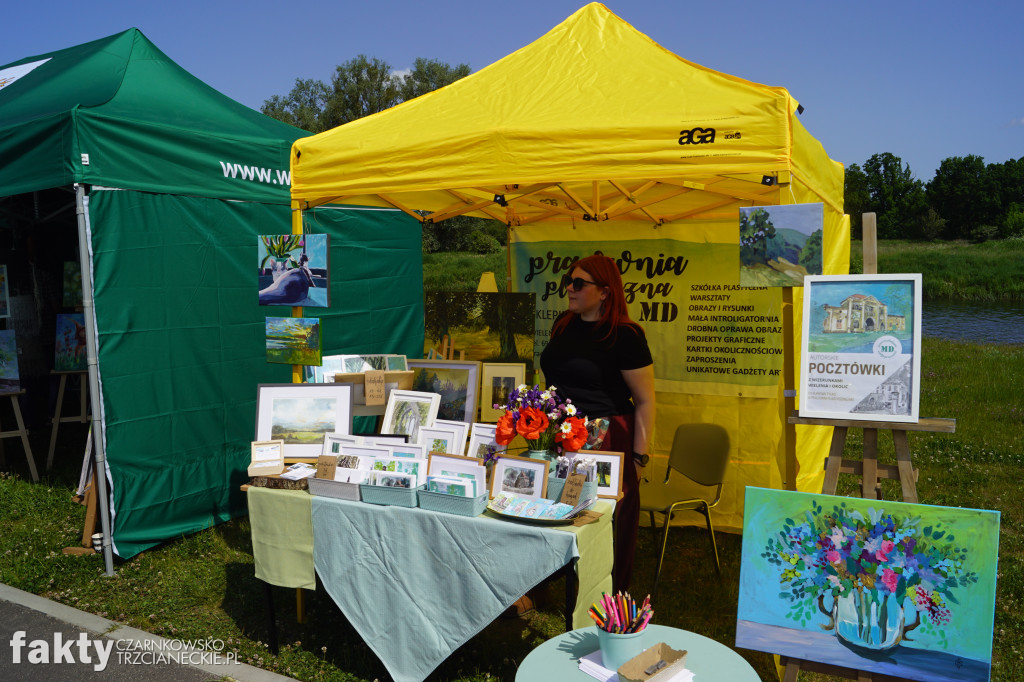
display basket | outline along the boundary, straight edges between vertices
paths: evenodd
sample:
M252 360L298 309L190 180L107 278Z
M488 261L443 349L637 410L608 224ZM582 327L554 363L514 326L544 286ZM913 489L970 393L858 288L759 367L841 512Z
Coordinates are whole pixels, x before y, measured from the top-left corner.
M360 492L360 484L317 478L309 478L308 481L309 492L313 495L338 499L354 501L360 501L361 497Z
M548 477L545 498L556 501L560 499L566 480L567 479L557 478L553 472ZM590 498L597 502L597 481L584 482L580 498L581 501Z
M485 493L476 497L466 497L421 490L418 495L420 507L428 510L464 516L473 517L482 514L487 506L489 495Z
M380 505L406 507L412 508L417 507L418 503L417 493L425 489L423 485L412 488L403 488L365 484L359 484L361 494L363 502Z

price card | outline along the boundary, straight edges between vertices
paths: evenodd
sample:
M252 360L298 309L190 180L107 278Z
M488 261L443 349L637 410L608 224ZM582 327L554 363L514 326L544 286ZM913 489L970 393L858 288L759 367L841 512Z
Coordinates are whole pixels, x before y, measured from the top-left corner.
M386 392L385 387L385 372L380 370L369 370L364 373L366 405L384 405Z
M573 473L569 475L563 488L562 494L559 502L574 506L579 502L584 483L586 482L586 475Z
M334 480L338 457L331 455L320 455L317 460L315 477L321 479Z

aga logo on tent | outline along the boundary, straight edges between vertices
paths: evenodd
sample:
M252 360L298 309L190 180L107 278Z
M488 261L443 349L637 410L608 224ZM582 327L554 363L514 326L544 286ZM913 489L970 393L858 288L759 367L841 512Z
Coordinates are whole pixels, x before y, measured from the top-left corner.
M716 128L703 128L698 126L688 130L680 130L678 144L680 145L701 144L707 144L714 143L716 134Z
M0 90L12 84L49 60L49 58L38 61L14 66L0 70Z

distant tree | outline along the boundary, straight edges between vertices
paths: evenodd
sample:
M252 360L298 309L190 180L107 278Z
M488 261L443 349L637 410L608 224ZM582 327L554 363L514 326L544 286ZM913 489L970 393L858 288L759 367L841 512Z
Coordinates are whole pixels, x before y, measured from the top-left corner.
M329 90L323 82L313 79L296 79L295 84L291 91L285 96L275 95L265 101L261 108L261 112L271 117L312 133L318 133L326 129L323 114L329 98Z
M798 264L803 266L810 271L809 265L821 265L823 262L823 249L822 251L823 230L820 229L813 232L808 238L800 253Z
M776 235L776 229L770 218L769 213L761 207L748 213L740 212L740 259L742 264L749 265L764 262L767 249L767 241Z
M981 156L969 155L964 157L950 157L943 160L933 179L927 185L927 201L947 222L944 237L950 239L971 239L973 234L982 226L990 226L998 224L1001 212L998 189Z
M411 72L403 76L400 91L402 101L407 101L450 84L470 74L470 67L466 64L460 64L454 67L442 62L417 57Z
M864 165L868 196L867 210L877 213L877 236L881 239L914 239L923 237L922 222L927 209L927 202L922 182L913 177L909 164L904 164L900 158L888 152L880 154L874 154Z
M862 168L854 162L845 170L844 197L844 212L850 215L851 229L851 235L853 239L862 239L861 215L865 212L869 212L870 198L867 177Z
M400 102L399 80L393 73L391 66L386 62L378 58L369 58L361 54L337 67L331 81L330 94L325 113L329 127L335 127L390 108Z

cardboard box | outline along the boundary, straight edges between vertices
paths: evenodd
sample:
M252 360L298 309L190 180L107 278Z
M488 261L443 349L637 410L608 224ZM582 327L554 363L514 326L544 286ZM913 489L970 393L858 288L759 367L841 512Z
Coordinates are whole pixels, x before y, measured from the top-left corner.
M619 682L662 682L671 678L685 667L685 658L688 652L673 649L663 642L650 647L640 654L622 665L617 672ZM663 660L667 664L651 674L645 672L648 668Z
M353 385L353 405L366 405L364 384L365 378L365 373L334 373L333 377L334 383L345 383ZM406 371L384 371L385 384L388 395L392 389L404 390L412 390L414 372L410 370Z

